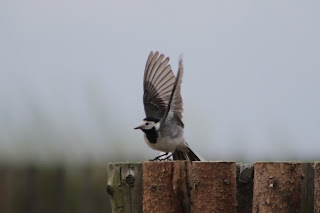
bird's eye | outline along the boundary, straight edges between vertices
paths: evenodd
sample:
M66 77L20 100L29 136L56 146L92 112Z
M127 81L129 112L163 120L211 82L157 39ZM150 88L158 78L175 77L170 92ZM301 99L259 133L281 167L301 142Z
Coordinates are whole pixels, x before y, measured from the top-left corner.
M148 123L147 121L146 125L150 124Z

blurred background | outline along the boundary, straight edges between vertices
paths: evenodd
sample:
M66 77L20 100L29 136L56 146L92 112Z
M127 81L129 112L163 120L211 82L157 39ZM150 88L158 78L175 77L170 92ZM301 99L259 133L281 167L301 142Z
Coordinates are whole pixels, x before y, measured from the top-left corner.
M142 132L132 130L145 117L142 100L142 84L144 68L149 52L157 50L169 57L172 68L176 73L179 55L183 53L185 72L182 87L184 106L185 137L192 148L207 160L249 162L270 160L275 161L311 161L320 160L320 24L320 1L299 2L286 1L160 1L78 1L72 0L42 1L1 0L0 5L0 207L0 212L110 212L106 189L106 164L111 161L143 161L156 157L159 153L148 148L144 142Z

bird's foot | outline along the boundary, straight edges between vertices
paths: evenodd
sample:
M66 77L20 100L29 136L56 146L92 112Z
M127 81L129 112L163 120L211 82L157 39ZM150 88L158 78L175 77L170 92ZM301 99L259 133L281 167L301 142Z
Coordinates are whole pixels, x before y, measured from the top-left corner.
M169 159L172 155L173 154L166 153L164 154L163 154L153 159L148 160L151 161L171 161L171 159ZM164 158L160 158L164 156L165 156L167 157ZM167 155L169 156L166 156Z
M161 160L165 161L171 161L170 157L173 155L171 154L167 156L167 157Z

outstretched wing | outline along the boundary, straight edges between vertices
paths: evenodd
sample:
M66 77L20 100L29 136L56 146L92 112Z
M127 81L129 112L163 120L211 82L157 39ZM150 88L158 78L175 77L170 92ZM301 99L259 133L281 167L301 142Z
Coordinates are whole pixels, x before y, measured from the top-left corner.
M171 65L168 65L169 59L168 57L164 59L164 55L161 54L160 57L158 52L152 53L154 52L150 52L145 68L144 79L144 94L143 98L146 117L150 117L155 118L160 120L164 115L170 100L172 90L174 86L175 82L175 77L171 69Z
M183 67L182 58L180 58L179 63L179 67L177 75L172 91L168 105L168 106L164 115L164 121L169 117L176 120L177 124L183 127L184 127L184 125L182 121L183 103L181 95L181 85L183 73Z

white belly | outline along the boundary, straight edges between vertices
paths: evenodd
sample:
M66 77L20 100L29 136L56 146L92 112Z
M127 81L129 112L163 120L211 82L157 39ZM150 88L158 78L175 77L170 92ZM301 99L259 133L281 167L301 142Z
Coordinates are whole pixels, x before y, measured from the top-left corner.
M173 152L175 151L177 146L185 143L184 137L183 136L179 137L173 139L169 137L164 137L166 138L161 137L161 135L160 133L158 137L156 143L150 143L145 134L144 137L145 141L148 146L153 149L156 150L168 153L169 152Z

